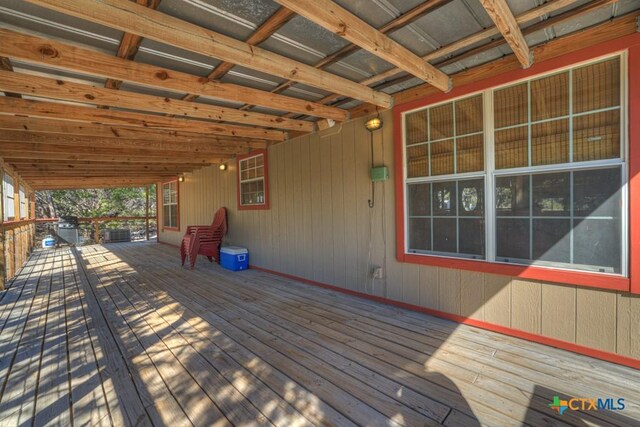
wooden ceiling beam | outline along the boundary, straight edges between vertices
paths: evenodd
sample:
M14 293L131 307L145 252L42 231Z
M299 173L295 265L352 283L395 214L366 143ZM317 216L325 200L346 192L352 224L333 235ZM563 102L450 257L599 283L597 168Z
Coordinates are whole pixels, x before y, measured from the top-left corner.
M522 31L523 35L531 34L569 20L574 19L616 2L618 0L592 0L590 2L541 21L529 26ZM460 61L466 58L477 55L502 45L507 42L502 38L498 38L489 42L443 60L435 63L439 66L446 66ZM410 75L404 75L375 86L374 87L379 90L383 88L395 85L410 78ZM558 6L564 3L553 3ZM531 13L527 12L522 15L528 15ZM335 103L332 105L337 105L340 103ZM556 0L560 2L564 0Z
M539 62L549 60L570 53L579 49L584 49L597 44L612 41L618 38L637 33L637 22L640 17L640 11L636 10L623 15L565 35L533 47L534 53ZM520 65L515 55L509 55L463 71L453 75L452 77L458 87L519 69ZM439 93L438 90L428 85L421 85L395 94L396 104L402 104ZM360 117L376 113L376 106L363 104L350 110L353 117Z
M94 87L89 85L26 74L11 72L0 70L0 90L6 90L26 95L99 105L149 112L178 115L187 118L203 119L237 123L249 125L310 132L314 130L314 123L307 121L284 118L267 114L241 111L207 104L189 102L157 96L136 93L118 90Z
M494 26L479 31L466 37L437 49L423 56L422 59L431 62L448 57L456 52L500 34L498 28ZM544 4L522 13L515 18L519 25L538 19L563 8L569 7L580 0L550 0ZM393 68L384 72L360 81L361 84L371 85L388 79L402 72L400 68Z
M86 160L71 159L57 160L53 159L49 160L45 159L28 159L14 158L7 156L3 156L5 161L17 167L46 166L64 166L72 168L77 167L95 166L100 167L114 167L127 166L138 167L142 169L164 167L178 167L182 168L191 167L202 167L202 163L192 162L194 163L182 162L173 162L169 161L162 163L158 163L148 164L143 161L137 160L122 161L120 162L105 161L98 158L94 158Z
M361 19L330 0L275 0L280 4L290 9L311 21L344 38L366 50L445 92L451 90L451 82L448 76L381 32L371 26Z
M496 25L496 27L500 32L518 59L523 68L529 68L533 62L533 57L531 52L516 20L506 1L507 0L479 0L485 10Z
M25 149L10 150L6 149L2 149L2 157L6 159L54 160L67 161L89 161L99 159L100 163L114 162L119 163L135 162L140 163L171 164L176 164L183 163L205 165L219 163L228 159L225 157L217 156L197 157L193 156L187 157L163 156L159 156L119 154L110 155L82 154L71 153L65 152L55 153L26 151Z
M93 174L118 174L126 172L132 172L140 174L153 174L176 173L184 172L184 168L159 168L151 170L141 170L134 168L121 167L102 168L93 169L89 168L84 169L72 168L35 168L16 168L17 172L23 177L34 176L40 174L44 176L47 174L66 174L70 175Z
M222 124L199 120L192 120L181 118L174 118L157 115L120 111L104 110L83 106L79 106L60 103L18 99L11 99L4 97L0 97L0 115L19 115L27 117L44 118L73 122L78 122L161 130L181 131L207 133L213 135L282 141L286 139L286 133L278 130L271 130L262 128Z
M125 32L121 40L116 56L123 59L132 60L134 59L142 42L143 38L137 35ZM136 0L137 3L143 6L153 9L157 9L161 0ZM111 78L108 78L105 83L105 88L115 89L119 89L123 81Z
M11 63L11 61L8 57L2 56L0 53L0 70L4 70L6 71L13 72L13 67ZM21 95L16 93L10 92L4 92L6 96L10 97L21 98ZM4 43L4 42L0 44L1 45L5 44Z
M146 172L128 171L119 170L111 172L94 172L90 171L70 172L37 172L29 173L31 172L22 173L21 176L26 181L38 179L44 180L45 179L54 180L58 178L66 178L85 179L94 177L111 178L116 179L126 175L135 176L144 180L147 177L156 177L160 175L165 175L165 173L159 172L150 173ZM176 175L184 172L178 172L176 173L166 173L166 175Z
M89 136L80 136L57 134L50 134L30 132L10 131L0 132L0 148L5 147L7 143L31 143L55 145L63 145L71 147L85 147L91 149L100 149L105 148L126 150L137 149L160 151L175 151L192 154L207 153L241 154L248 152L250 148L231 145L225 145L214 143L176 143L172 141L125 140L114 138L109 138Z
M393 98L387 94L375 91L368 87L330 73L322 71L300 62L198 26L126 0L26 0L30 3L93 22L134 34L176 47L207 56L216 58L280 77L295 80L322 89L338 93L385 108L390 108Z
M171 176L161 176L148 177L144 179L122 179L118 180L101 178L89 178L80 180L75 178L67 179L45 180L31 180L29 182L34 190L75 189L100 188L133 187L138 187L163 181L174 177Z
M413 8L401 15L393 19L377 30L384 34L388 34L401 28L411 23L425 15L451 2L453 0L428 0L417 5ZM315 64L314 67L322 69L336 63L361 49L358 45L351 43L335 52L327 56ZM294 80L288 80L270 91L273 93L280 93L296 84ZM339 98L342 95L336 94L331 94L318 101L319 104L327 104L332 100ZM249 104L240 108L243 109L249 109L255 105ZM285 117L296 117L294 113L289 113Z
M70 122L57 120L16 116L0 115L0 130L27 133L39 133L47 137L74 136L92 137L112 139L117 141L150 142L156 141L173 143L174 146L182 144L203 144L223 147L227 146L247 150L265 148L267 143L260 140L244 139L227 137L209 136L205 134L164 130L155 130L140 128L129 128L87 123Z
M134 157L149 158L160 158L162 159L171 158L188 160L190 157L211 158L231 157L236 154L214 149L203 149L197 152L193 152L176 150L161 150L155 149L130 147L124 148L120 147L116 148L97 146L78 145L74 142L70 143L65 143L62 141L56 144L47 143L15 142L8 142L0 140L0 154L13 151L21 151L25 154L33 153L52 154L64 154L73 155L80 154L93 155L97 158L104 156Z
M229 83L224 83L194 75L114 57L98 51L24 33L0 28L0 39L5 40L0 46L0 54L39 65L101 77L107 77L114 81L125 81L161 90L167 90L182 94L189 93L191 98L184 100L193 100L200 96L208 98L234 102L249 103L273 109L342 121L346 120L348 114L345 110L291 97Z
M259 44L266 40L277 31L292 18L295 16L295 13L286 8L280 8L272 15L253 32L245 41L248 44L254 46ZM231 62L223 61L215 67L207 77L210 80L218 80L228 73L235 65ZM200 96L194 93L189 93L182 100L193 101ZM241 101L247 103L252 103L259 106L254 100L249 101ZM333 117L324 117L328 119Z

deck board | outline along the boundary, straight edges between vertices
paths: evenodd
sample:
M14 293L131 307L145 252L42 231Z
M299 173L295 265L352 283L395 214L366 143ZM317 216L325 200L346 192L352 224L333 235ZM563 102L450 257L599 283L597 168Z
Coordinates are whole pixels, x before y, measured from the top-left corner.
M327 425L637 425L640 418L640 373L632 369L518 339L311 286L255 270L233 274L203 260L194 271L180 268L175 248L154 244L113 244L35 252L0 297L0 425L36 425L265 425L288 426ZM561 417L547 407L554 395L565 397L623 396L628 403L625 411L566 411Z

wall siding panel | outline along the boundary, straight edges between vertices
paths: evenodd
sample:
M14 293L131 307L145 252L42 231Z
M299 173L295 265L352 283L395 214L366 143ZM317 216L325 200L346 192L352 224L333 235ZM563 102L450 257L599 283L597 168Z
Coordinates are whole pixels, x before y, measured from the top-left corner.
M512 313L511 327L528 332L539 334L541 331L541 283L533 281L515 280L512 282L511 295L511 306L515 308Z
M577 319L576 342L579 344L612 352L616 352L616 294L613 292L605 292L591 289L577 288L577 311L576 315Z
M484 320L483 304L484 298L484 276L482 273L469 271L460 271L460 294L461 300L460 315L478 320Z
M185 227L190 224L209 224L217 207L228 207L230 228L225 243L248 246L252 265L332 285L463 316L640 359L640 341L636 338L640 325L640 296L517 279L512 277L420 265L397 263L395 256L396 251L392 126L391 114L386 112L381 115L385 126L373 134L375 164L388 166L391 179L375 185L375 205L371 210L367 202L371 198L370 165L370 134L363 126L365 119L354 120L325 131L294 139L269 147L270 210L237 211L237 167L232 160L227 171L221 171L215 166L200 169L189 175L180 186L180 231L160 231L160 241L178 245ZM383 266L384 278L373 280L370 273L373 266Z

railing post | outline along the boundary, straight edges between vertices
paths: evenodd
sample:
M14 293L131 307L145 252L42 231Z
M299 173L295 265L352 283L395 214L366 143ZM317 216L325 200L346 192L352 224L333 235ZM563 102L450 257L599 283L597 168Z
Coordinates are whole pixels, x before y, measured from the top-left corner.
M100 232L99 221L97 220L93 220L94 228L94 239L96 244L99 244L100 242Z
M145 223L146 229L145 227L146 233L146 240L150 240L149 223L149 204L150 200L149 199L150 187L148 184L146 187L145 185L146 206Z

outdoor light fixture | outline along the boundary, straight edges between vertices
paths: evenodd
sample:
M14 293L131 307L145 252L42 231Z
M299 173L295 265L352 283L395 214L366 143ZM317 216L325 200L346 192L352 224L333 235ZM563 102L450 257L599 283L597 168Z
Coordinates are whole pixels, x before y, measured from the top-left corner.
M222 171L228 170L227 169L227 165L224 163L223 163L219 165L219 169Z
M375 131L381 128L383 124L379 116L377 116L367 121L365 124L366 129L370 131L371 132Z
M183 175L179 175L178 177L178 181L180 182L184 182L185 179Z

